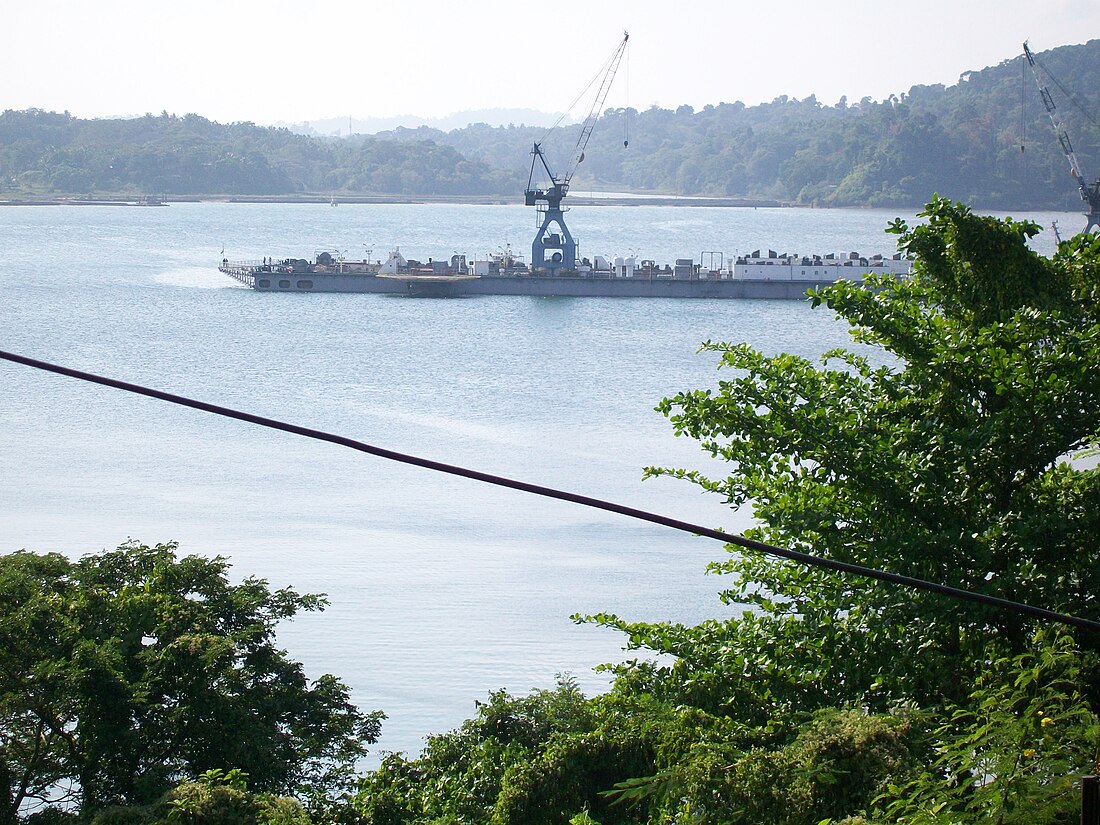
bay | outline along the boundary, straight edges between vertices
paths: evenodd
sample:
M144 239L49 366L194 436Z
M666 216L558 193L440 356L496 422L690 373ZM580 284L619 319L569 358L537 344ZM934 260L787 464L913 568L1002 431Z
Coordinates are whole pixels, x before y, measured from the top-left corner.
M849 342L843 325L800 302L493 297L422 301L397 296L253 293L216 272L218 260L311 255L320 249L384 259L393 247L421 259L529 249L535 214L521 206L395 205L303 205L200 203L160 207L0 207L0 348L415 454L612 500L712 526L741 531L750 521L681 481L640 479L646 465L683 466L721 472L652 409L663 396L715 383L715 358L695 353L704 340L733 340L812 356ZM182 552L228 557L235 577L261 576L276 586L329 594L331 607L280 627L279 640L315 676L329 671L347 681L359 706L388 713L377 751L417 751L425 734L450 729L474 712L474 702L498 687L522 693L571 672L590 693L607 684L594 665L631 656L618 635L570 621L570 614L612 611L630 619L692 621L731 614L716 596L722 583L703 572L724 550L714 542L572 506L440 475L4 363L0 370L0 553L22 548L79 555L116 547L130 537L149 543L179 540ZM709 251L893 252L893 239L882 231L896 211L866 211L605 206L576 208L568 215L582 255L634 254L664 262ZM1022 216L1076 231L1080 215L1045 214ZM1049 230L1035 241L1044 253L1054 249Z

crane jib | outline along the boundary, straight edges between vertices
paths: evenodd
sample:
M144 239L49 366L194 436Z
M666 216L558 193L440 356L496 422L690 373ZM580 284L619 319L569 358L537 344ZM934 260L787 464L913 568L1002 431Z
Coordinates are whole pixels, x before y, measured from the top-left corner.
M1043 82L1038 71L1039 65L1025 40L1023 46L1024 54L1039 89L1041 98L1062 150L1070 166L1071 175L1077 183L1082 200L1088 205L1087 222L1084 232L1089 233L1094 227L1100 229L1100 179L1090 185L1085 180L1067 131L1060 122L1054 100L1049 90Z

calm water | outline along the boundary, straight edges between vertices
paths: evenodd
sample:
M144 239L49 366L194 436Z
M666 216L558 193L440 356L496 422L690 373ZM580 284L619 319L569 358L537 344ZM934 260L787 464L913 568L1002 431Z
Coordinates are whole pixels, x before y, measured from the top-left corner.
M430 457L615 500L727 529L742 530L748 521L681 482L639 479L646 464L707 467L695 444L676 437L652 407L665 395L714 382L714 358L694 354L705 339L744 340L762 348L813 355L847 342L846 330L825 313L794 302L499 298L417 300L391 296L255 294L216 272L220 257L305 256L324 249L383 259L393 246L421 258L529 248L534 213L520 206L420 206L174 204L167 208L77 207L0 208L0 348ZM114 547L130 537L149 543L178 539L184 552L229 556L235 576L261 575L274 585L330 594L331 608L281 627L280 640L315 675L332 671L351 685L359 705L388 713L380 749L416 751L424 735L457 726L489 690L549 687L558 672L571 672L589 692L606 684L591 667L623 656L620 636L569 622L572 612L614 611L632 619L693 621L727 613L703 567L723 553L719 544L607 515L388 463L338 448L39 373L0 362L0 550L61 551L75 556ZM633 253L663 262L708 251L893 252L892 239L881 231L894 212L606 207L573 209L570 221L584 255ZM1043 214L1034 219L1076 230L1081 216ZM1036 245L1053 248L1047 231Z

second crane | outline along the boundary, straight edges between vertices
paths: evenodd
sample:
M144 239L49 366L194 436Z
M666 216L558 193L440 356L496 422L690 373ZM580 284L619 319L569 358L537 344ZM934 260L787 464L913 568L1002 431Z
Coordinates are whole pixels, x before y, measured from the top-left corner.
M1088 211L1085 215L1087 222L1084 233L1089 233L1095 228L1100 229L1100 179L1090 185L1083 175L1077 158L1067 132L1060 122L1055 104L1050 92L1040 77L1036 60L1026 40L1023 45L1024 55L1038 85L1041 97L1064 154L1069 162L1071 175L1077 183L1082 201L1087 205Z

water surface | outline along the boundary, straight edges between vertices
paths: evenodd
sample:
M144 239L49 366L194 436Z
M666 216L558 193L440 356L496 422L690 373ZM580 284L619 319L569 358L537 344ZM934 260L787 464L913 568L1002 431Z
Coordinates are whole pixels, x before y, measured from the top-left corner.
M383 259L395 245L412 257L483 256L508 244L525 251L534 232L534 212L519 206L174 204L166 208L12 207L0 209L0 348L444 461L614 500L717 527L740 531L749 522L683 483L662 479L641 483L642 468L652 464L707 468L705 457L651 408L664 396L715 382L715 358L694 353L706 339L746 341L762 349L814 355L847 342L846 330L826 313L798 302L494 297L420 301L396 296L254 293L216 272L218 260L311 255L320 249ZM332 671L349 683L360 706L388 713L380 749L416 751L424 735L457 726L489 690L551 686L557 672L572 672L588 692L606 684L593 665L624 657L618 635L570 622L572 612L614 611L632 619L693 621L730 613L714 596L722 583L704 575L705 564L724 552L716 543L597 512L387 462L338 448L0 362L0 550L60 551L76 556L115 547L130 537L149 543L178 539L184 552L228 556L235 577L262 576L276 586L329 594L331 608L281 627L279 639L315 675ZM568 216L583 255L632 253L664 262L706 251L893 252L892 239L881 231L895 212L665 207L581 207ZM1079 215L1038 215L1043 226L1076 227ZM1048 231L1037 244L1052 249Z

